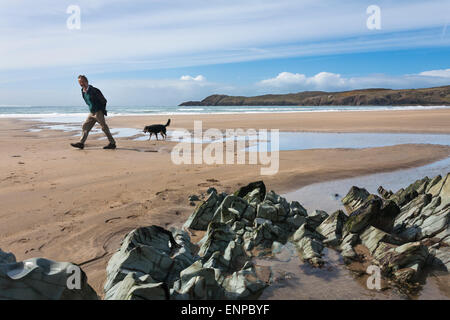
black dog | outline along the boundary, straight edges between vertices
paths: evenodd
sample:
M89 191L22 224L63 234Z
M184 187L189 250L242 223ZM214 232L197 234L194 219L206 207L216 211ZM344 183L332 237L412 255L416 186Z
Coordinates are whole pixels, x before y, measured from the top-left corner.
M155 134L158 141L158 133L160 133L165 140L166 138L166 127L170 125L171 120L169 118L168 121L166 124L167 125L158 124L146 126L143 131L145 133L150 133L149 140L151 139L152 134Z

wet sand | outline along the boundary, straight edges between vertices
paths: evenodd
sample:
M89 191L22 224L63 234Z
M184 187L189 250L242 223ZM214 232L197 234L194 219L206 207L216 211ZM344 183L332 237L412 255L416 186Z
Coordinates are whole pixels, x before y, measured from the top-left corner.
M43 257L60 261L71 261L82 265L92 286L101 296L107 261L117 248L124 235L135 227L156 224L166 227L181 226L193 210L188 201L188 195L205 193L208 187L213 186L220 191L231 192L240 186L252 181L263 179L268 188L283 193L314 183L421 166L448 157L450 153L450 146L415 144L363 149L327 149L288 151L280 151L280 171L274 176L260 176L261 165L176 165L171 162L170 152L175 143L168 141L135 141L119 137L117 150L102 150L105 141L96 140L103 135L91 135L84 150L75 150L68 143L78 141L71 133L53 130L26 132L34 123L12 119L0 119L0 147L2 151L0 166L0 249L13 252L19 260L35 257ZM450 133L450 110L413 111L265 114L207 115L171 116L172 122L171 129L182 128L192 129L194 120L203 120L203 128L275 128L284 131L391 132ZM167 122L167 116L119 117L107 118L111 127L143 128L147 124Z

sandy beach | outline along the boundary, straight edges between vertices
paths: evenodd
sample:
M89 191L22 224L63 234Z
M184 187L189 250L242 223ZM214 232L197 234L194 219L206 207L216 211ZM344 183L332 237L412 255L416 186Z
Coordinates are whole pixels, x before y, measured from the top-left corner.
M73 149L68 144L78 140L69 133L55 130L43 130L39 132L27 132L36 122L13 119L0 119L0 144L2 159L0 166L0 249L14 253L19 260L35 257L43 257L59 261L70 261L81 265L87 274L89 282L98 293L102 295L106 264L126 233L137 227L155 224L165 227L180 226L194 209L188 201L188 195L205 193L211 185L221 191L230 192L249 182L263 179L268 187L282 194L313 183L408 168L418 167L450 156L450 147L430 144L414 144L362 149L328 149L281 151L279 173L272 176L260 176L260 165L176 165L171 162L170 152L175 143L168 141L135 141L125 138L117 138L118 150L102 150L106 142L95 138L104 134L90 136L84 150ZM450 109L433 110L352 112L203 115L173 115L170 129L184 128L193 129L193 120L203 120L203 130L210 128L277 129L284 131L349 132L389 132L450 134ZM106 119L111 127L142 128L147 124L166 123L168 116L119 116Z

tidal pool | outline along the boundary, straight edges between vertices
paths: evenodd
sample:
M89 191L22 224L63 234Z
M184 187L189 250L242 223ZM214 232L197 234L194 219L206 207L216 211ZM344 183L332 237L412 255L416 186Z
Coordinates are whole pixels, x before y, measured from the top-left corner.
M369 148L390 146L404 144L423 144L450 145L450 134L423 134L401 133L336 133L302 132L278 132L279 142L277 147L273 144L274 150L272 150L272 140L276 136L269 130L266 136L256 135L252 134L246 135L238 135L231 138L235 141L243 141L248 140L251 145L246 147L246 151L252 152L261 151L283 151L317 149L354 148ZM34 132L44 129L59 130L66 132L74 132L74 135L81 134L81 124L69 123L43 123L35 126L27 131ZM143 141L148 140L148 134L143 134L142 129L130 128L111 128L111 133L118 138L128 138L138 141ZM226 137L224 131L222 139L218 139L204 136L202 138L194 137L191 131L191 136L187 141L194 143L209 143L225 141L231 139ZM172 141L181 141L182 130L167 130L167 140ZM101 128L97 124L93 129L92 134L101 133ZM105 137L100 137L100 139L105 139Z
M344 179L330 181L312 184L291 192L289 192L283 195L288 201L297 200L309 211L317 209L324 210L331 213L339 209L344 209L341 200L353 186L363 187L371 193L376 194L379 186L383 186L386 189L395 192L400 189L408 186L415 181L426 176L431 178L439 175L444 176L450 172L450 157L424 166L408 169L398 170L391 172L373 174Z
M293 244L288 242L271 257L253 259L254 264L271 268L273 283L263 291L260 300L315 300L319 299L330 300L397 300L410 299L425 300L436 299L445 300L450 299L450 274L435 274L431 273L421 281L422 289L415 295L407 295L394 288L383 290L372 290L367 288L367 281L368 275L356 276L346 267L340 254L333 249L325 248L323 252L324 266L320 268L313 267L308 263L301 261Z

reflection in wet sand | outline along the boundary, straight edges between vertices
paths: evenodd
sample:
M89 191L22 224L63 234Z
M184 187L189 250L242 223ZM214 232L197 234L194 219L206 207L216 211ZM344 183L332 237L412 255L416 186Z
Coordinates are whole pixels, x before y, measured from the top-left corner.
M288 300L314 300L318 299L337 300L388 300L411 299L450 299L449 286L449 278L447 274L438 276L429 277L422 283L423 287L417 296L408 296L393 288L382 290L369 290L366 285L368 274L360 274L366 269L366 265L360 264L360 272L352 272L345 265L339 253L332 249L325 248L323 252L326 263L322 268L315 268L308 263L304 263L298 256L294 245L289 242L271 257L254 258L255 265L270 267L272 271L272 284L264 290L259 299ZM356 271L359 268L354 265L350 268Z

